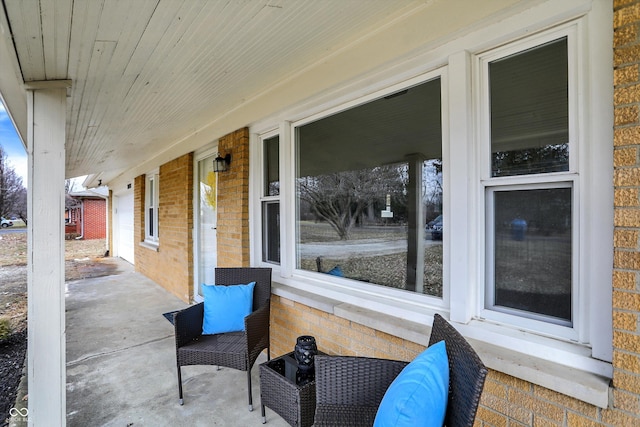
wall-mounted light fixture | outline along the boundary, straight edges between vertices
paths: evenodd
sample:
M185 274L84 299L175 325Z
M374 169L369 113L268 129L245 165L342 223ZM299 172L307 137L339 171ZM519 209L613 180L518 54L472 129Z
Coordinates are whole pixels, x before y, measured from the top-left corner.
M213 168L214 172L222 172L227 171L229 166L231 162L231 154L227 154L225 157L221 157L219 153L215 159L214 158L213 164Z

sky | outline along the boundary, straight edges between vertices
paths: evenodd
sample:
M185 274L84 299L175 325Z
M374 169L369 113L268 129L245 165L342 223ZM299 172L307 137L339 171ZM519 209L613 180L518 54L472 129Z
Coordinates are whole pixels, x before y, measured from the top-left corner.
M27 155L24 147L2 102L0 102L0 143L6 154L10 164L18 175L22 177L23 185L27 187L28 172L27 161Z

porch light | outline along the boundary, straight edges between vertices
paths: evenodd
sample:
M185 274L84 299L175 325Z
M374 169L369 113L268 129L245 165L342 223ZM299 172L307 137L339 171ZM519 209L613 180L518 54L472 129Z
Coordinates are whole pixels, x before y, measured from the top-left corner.
M228 170L228 166L230 165L231 161L231 154L227 154L225 157L221 157L219 153L215 159L214 158L213 164L213 168L214 172L223 172Z

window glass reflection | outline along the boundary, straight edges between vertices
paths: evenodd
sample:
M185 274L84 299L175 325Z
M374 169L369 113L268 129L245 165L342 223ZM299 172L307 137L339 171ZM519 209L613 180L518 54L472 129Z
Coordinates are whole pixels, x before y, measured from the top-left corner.
M489 63L489 72L491 123L492 172L493 177L568 171L569 165L568 65L567 39L563 38L538 47Z
M442 145L440 79L436 79L297 128L296 133L297 153L296 174L297 268L437 296L442 296L442 223L433 222L442 212Z

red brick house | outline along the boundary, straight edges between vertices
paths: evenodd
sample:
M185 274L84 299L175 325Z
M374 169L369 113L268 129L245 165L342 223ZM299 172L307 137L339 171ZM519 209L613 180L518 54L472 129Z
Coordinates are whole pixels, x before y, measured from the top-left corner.
M88 240L93 239L104 239L107 235L107 203L108 195L103 194L107 192L104 188L99 188L94 190L88 190L70 193L69 196L76 201L75 207L65 209L65 234L69 235L73 235L73 238L79 238Z

